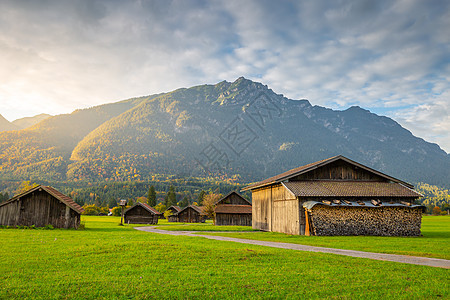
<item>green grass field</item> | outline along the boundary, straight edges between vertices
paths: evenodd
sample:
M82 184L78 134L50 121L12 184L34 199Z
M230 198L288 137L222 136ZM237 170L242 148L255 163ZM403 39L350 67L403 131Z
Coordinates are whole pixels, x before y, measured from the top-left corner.
M422 237L381 237L359 236L299 236L270 232L235 232L225 233L221 232L207 233L207 231L234 231L232 226L212 226L211 222L204 225L187 225L166 227L164 222L157 228L169 230L184 230L205 231L207 234L258 240L282 242L325 247L374 252L429 257L450 259L450 216L424 216L422 222ZM235 231L242 231L251 230L251 227L239 227Z
M86 230L60 230L0 229L0 299L138 299L161 298L176 299L180 298L195 299L289 298L374 299L435 299L449 298L449 270L427 267L317 253L305 252L209 240L199 237L168 236L136 231L130 225L118 227L119 217L84 217ZM407 238L408 243L412 246L422 238ZM257 232L244 234L263 234Z

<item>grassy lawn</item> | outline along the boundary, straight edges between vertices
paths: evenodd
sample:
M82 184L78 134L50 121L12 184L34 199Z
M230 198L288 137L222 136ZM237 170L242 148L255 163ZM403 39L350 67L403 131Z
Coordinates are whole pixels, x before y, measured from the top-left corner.
M396 299L450 298L448 285L450 270L318 253L313 253L210 240L198 237L170 236L137 231L131 225L119 226L120 218L110 217L84 217L86 230L62 230L0 229L0 299L123 299L176 298L198 299L211 298L218 299L267 298ZM420 239L407 239L411 244Z
M200 231L204 232L211 231L217 232L236 231L260 231L254 228L253 230L251 226L214 226L212 221L208 220L204 223L183 223L169 222L163 219L158 221L158 229L174 231ZM139 226L149 226L147 225L136 225Z
M325 247L385 253L450 259L450 216L424 216L422 222L422 237L380 237L358 236L332 236L328 237L312 236L311 237L303 236L289 235L281 233L269 232L256 232L204 233L207 234L258 240L282 242ZM176 230L213 231L205 228L215 227L217 231L234 231L228 228L234 226L213 226L207 223L207 226L191 225L173 227ZM237 231L249 231L251 227L241 227ZM158 229L174 230L171 227L162 226Z

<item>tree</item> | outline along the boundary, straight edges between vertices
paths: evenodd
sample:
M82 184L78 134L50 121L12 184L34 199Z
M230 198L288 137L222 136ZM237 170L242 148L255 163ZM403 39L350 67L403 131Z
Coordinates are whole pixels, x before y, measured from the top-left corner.
M102 207L102 202L99 196L95 196L95 200L94 204L98 207Z
M221 195L219 194L209 193L204 197L203 204L203 213L209 218L213 219L213 222L215 226L215 204L221 197Z
M166 207L171 207L169 206L175 205L177 204L176 197L175 189L173 185L171 185L165 199L165 203Z
M204 190L200 190L202 191L199 193L196 203L197 201L198 205L202 205L204 198L206 194L206 192Z
M162 213L166 210L166 206L161 202L155 206L155 209L160 212Z
M127 206L131 207L132 205L133 207L134 203L133 199L129 199L127 202Z
M184 208L188 206L190 202L190 198L189 195L187 195L177 204L182 208Z
M168 210L167 209L164 213L164 216L167 220L168 218L168 217L172 215L172 211Z
M119 206L115 206L117 207L112 208L112 212L113 216L121 216L121 212L122 208Z
M36 183L31 183L31 181L23 181L19 186L15 193L15 195L18 195L31 189L38 186L38 184Z
M84 211L83 214L86 215L98 215L100 211L99 207L98 207L94 204L90 204L92 205L87 205L83 206Z
M147 203L148 199L145 197L138 197L136 200L136 204L138 202L143 203Z
M117 206L117 202L114 198L110 198L109 203L108 201L108 206L109 208L113 208Z
M148 204L152 207L156 206L156 194L154 186L152 184L149 189L147 199L147 204Z
M440 215L441 213L441 209L437 206L436 205L433 209L433 215Z

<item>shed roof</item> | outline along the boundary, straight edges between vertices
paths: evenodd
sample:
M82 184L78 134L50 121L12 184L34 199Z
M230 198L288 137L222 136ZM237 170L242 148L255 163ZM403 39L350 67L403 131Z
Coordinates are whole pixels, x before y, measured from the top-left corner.
M301 181L283 182L282 184L292 193L298 197L314 197L318 196L327 197L413 197L417 198L422 196L422 195L407 187L398 183L388 182L372 182L350 181L318 181Z
M220 204L222 205L217 205L215 209L215 213L234 214L252 214L252 206L250 205L236 205L224 204Z
M358 167L394 182L400 183L410 188L414 187L410 184L390 176L366 166L349 159L341 155L336 156L319 161L295 168L280 174L250 185L242 189L242 191L250 190L258 188L263 187L270 184L279 183L290 178L300 175L318 168L338 160L342 160L346 162L354 165Z
M149 205L147 203L137 202L131 207L124 211L124 215L126 213L137 206L141 206L142 207L148 211L153 214L159 215L163 213L161 213L155 209L153 208Z
M80 213L84 212L84 209L70 198L66 195L65 195L53 188L54 187L48 186L39 185L26 191L20 194L15 196L6 202L1 204L0 205L1 206L5 205L9 203L17 200L24 196L33 192L37 190L43 190L45 191L63 203L71 208L78 213Z
M313 208L313 207L317 205L321 205L331 207L365 207L370 208L393 207L402 207L417 208L421 208L422 210L426 209L425 206L419 205L408 205L400 203L396 203L382 202L381 201L379 205L375 205L370 201L364 201L360 200L362 201L346 201L350 203L341 202L338 204L331 202L333 203L325 203L317 201L307 201L303 203L303 207L309 210Z
M226 199L233 194L234 194L239 197L241 198L250 205L251 205L251 202L250 202L237 192L235 191L233 191L229 193L217 201L216 201L215 205L217 205L221 202Z

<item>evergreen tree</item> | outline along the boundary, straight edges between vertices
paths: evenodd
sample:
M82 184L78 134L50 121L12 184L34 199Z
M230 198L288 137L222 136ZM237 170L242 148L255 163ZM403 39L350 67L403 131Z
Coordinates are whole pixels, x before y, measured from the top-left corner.
M85 205L85 201L81 198L77 197L74 199L74 202L81 206L84 206Z
M156 206L156 194L154 186L152 184L149 189L147 199L147 203L152 207Z
M203 190L201 190L201 192L199 194L196 202L197 202L199 206L201 206L203 202L204 198L206 194L207 193Z
M182 208L187 207L190 203L190 199L189 195L187 195L177 204Z
M114 198L110 198L109 202L108 203L108 207L111 208L115 207L117 206L117 202Z
M174 186L171 185L167 194L165 198L165 203L166 207L171 207L169 206L175 205L177 204L176 197L175 189Z
M99 196L97 196L96 195L94 204L98 207L102 207L102 202Z

